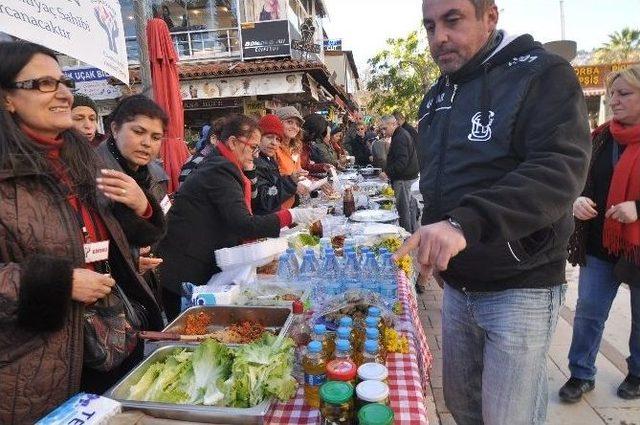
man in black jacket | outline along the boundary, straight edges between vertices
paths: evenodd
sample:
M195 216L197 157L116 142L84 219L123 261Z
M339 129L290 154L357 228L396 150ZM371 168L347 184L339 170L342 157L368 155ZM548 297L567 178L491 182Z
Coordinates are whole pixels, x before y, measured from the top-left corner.
M417 228L417 203L411 194L411 187L418 177L418 163L415 145L409 133L398 125L398 123L394 116L390 115L382 118L381 130L384 132L386 137L391 137L391 142L384 171L389 179L395 193L396 201L396 206L399 216L399 225L409 232L414 232Z
M393 115L398 122L399 126L405 130L410 134L413 141L417 146L418 140L418 134L416 128L414 127L406 121L406 118L403 113L398 110L393 113Z
M420 189L425 203L422 226L398 252L398 256L419 247L418 258L424 272L434 268L444 281L443 318L443 378L445 402L458 424L544 424L547 404L547 354L565 289L566 246L573 227L571 207L584 184L591 151L586 105L573 69L565 60L547 52L528 35L513 38L496 29L499 12L493 0L423 0L423 15L431 53L443 74L426 95L419 110L419 158L421 169Z

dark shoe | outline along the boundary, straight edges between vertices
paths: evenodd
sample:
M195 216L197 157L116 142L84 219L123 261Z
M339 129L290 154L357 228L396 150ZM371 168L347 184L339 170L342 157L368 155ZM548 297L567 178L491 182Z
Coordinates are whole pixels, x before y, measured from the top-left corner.
M566 403L574 403L579 402L584 394L591 391L595 388L595 380L585 380L571 377L559 391L559 396L562 401Z
M625 379L619 386L617 391L617 395L621 398L628 400L636 399L640 398L640 377L629 374Z

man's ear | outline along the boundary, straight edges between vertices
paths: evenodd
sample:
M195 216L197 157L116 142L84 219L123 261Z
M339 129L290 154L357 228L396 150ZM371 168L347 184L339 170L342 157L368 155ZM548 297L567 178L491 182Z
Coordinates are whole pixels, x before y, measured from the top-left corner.
M499 11L497 5L493 4L495 5L490 6L487 11L485 16L486 16L488 27L489 25L489 31L492 32L496 30L498 21L499 19Z

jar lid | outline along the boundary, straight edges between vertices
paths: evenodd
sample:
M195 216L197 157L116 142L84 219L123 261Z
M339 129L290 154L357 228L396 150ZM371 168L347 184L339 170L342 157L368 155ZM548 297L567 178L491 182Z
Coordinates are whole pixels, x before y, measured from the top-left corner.
M366 380L357 385L356 390L357 398L363 401L368 402L381 402L389 397L389 389L388 385L382 382L373 380Z
M377 363L366 363L361 365L358 369L358 377L363 381L369 380L373 380L382 381L388 378L388 369L384 365Z
M356 365L350 360L346 359L337 359L329 362L326 369L327 373L327 379L330 380L348 381L353 379L356 377L357 371Z
M322 400L328 403L339 405L348 402L353 396L353 387L349 383L340 381L330 381L325 383L320 387L319 394Z
M361 408L358 414L359 425L389 425L393 424L394 418L394 413L392 409L385 405L378 403L371 403L373 404L368 404Z

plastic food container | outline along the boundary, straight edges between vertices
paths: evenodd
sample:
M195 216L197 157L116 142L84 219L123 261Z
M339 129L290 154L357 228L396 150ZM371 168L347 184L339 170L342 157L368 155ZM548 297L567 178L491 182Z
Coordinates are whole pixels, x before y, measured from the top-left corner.
M388 369L384 365L377 363L365 363L358 368L357 373L358 383L369 380L379 381L388 384Z
M392 425L394 421L394 413L392 409L385 405L377 403L373 403L365 406L358 412L358 421L359 425Z
M359 410L367 404L378 403L385 405L389 405L389 388L387 384L379 381L367 380L357 385L356 390L356 405Z
M329 381L322 385L319 392L320 396L320 425L347 424L351 424L354 418L353 405L353 387L349 384L345 382L335 381Z
M342 359L331 360L327 365L327 381L340 381L347 382L355 388L355 381L357 373L357 368L354 362L350 360Z

